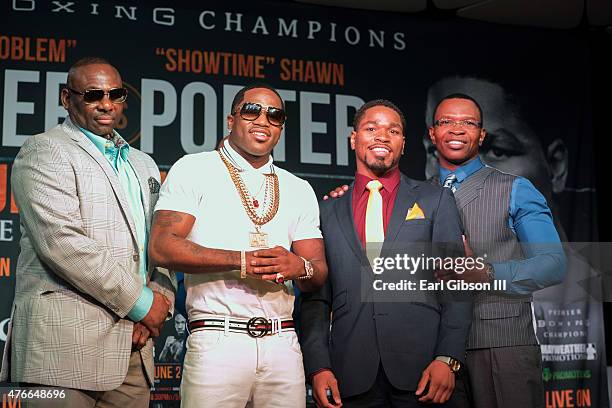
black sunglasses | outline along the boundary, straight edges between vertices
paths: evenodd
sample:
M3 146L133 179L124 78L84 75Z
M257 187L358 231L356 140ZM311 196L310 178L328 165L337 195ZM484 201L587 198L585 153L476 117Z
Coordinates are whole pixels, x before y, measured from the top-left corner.
M84 103L95 103L100 101L107 95L112 103L121 103L125 101L129 91L125 88L113 88L108 90L108 92L101 89L88 89L83 92L80 92L69 87L65 87L71 92L83 96Z
M282 126L286 119L286 114L284 110L279 108L269 106L265 107L258 103L245 102L239 110L233 114L239 113L242 119L249 121L253 121L257 119L261 114L262 110L266 110L266 116L269 123L275 126Z

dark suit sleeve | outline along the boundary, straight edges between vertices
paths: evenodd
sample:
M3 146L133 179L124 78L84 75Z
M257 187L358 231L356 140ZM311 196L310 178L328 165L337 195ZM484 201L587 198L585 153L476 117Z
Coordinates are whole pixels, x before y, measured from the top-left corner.
M329 274L326 282L319 290L307 293L303 292L300 295L300 311L299 315L300 329L300 342L303 354L305 374L307 379L317 371L323 368L332 368L329 348L330 332L330 322L332 302L332 289ZM330 203L322 202L320 204L321 213L320 216L321 226L323 230L326 215L329 211Z
M460 293L444 290L440 294L440 302L442 308L440 330L435 352L435 356L449 356L464 362L467 338L472 318L472 297L470 293ZM433 240L437 256L464 256L464 250L462 238L463 226L454 198L449 189L443 189L440 198L433 227Z
M329 280L327 280L323 287L317 291L308 293L302 292L300 296L300 329L301 331L300 340L304 361L304 367L307 378L322 368L332 368L329 347L330 325L331 299L331 290Z

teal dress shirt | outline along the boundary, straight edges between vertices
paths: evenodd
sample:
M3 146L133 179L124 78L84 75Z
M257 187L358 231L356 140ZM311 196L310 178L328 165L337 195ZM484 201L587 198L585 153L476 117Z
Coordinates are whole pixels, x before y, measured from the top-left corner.
M112 140L94 134L86 129L80 128L81 130L108 161L118 177L123 191L127 199L128 205L135 225L139 251L139 272L144 283L142 291L137 301L128 314L129 319L137 322L143 319L149 311L153 302L153 291L146 286L147 276L147 238L146 219L142 200L140 183L135 172L129 160L130 146L116 131Z

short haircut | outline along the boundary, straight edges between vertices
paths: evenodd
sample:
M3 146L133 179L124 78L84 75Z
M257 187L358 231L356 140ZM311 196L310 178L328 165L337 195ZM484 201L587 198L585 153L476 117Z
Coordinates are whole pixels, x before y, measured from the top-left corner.
M360 123L367 110L373 107L380 106L386 107L395 111L399 115L401 122L402 127L402 131L406 131L406 121L404 115L400 109L392 102L388 100L384 99L376 99L367 102L359 108L355 114L353 121L353 128L356 132Z
M78 68L85 66L98 64L103 65L109 65L118 72L118 70L107 60L103 58L99 57L83 57L75 62L69 69L67 77L67 84L71 86L71 80Z
M435 124L436 118L435 120L435 115L440 104L445 101L451 99L461 99L468 100L474 103L478 110L480 118L480 123L483 124L484 122L483 111L479 103L472 97L466 94L462 93L453 93L444 97L438 101L433 110L432 115L432 124Z
M271 91L278 96L281 102L281 108L285 111L285 105L283 100L279 93L271 86L265 83L261 82L256 82L249 84L244 87L238 91L234 98L232 102L230 115L236 114L236 109L241 102L243 101L245 93L250 90L255 89L261 88L266 89Z
M558 115L562 117L566 115L580 116L581 103L572 103L573 96L562 89L554 88L555 84L539 81L535 87L532 81L525 81L522 75L518 78L499 78L477 77L469 75L443 77L431 85L428 90L425 114L425 123L427 128L431 127L437 101L443 96L453 93L462 93L470 95L479 101L486 118L481 118L484 128L494 132L493 125L487 122L502 115L516 119L526 126L528 132L527 136L538 140L543 149L558 138L568 143L580 130L567 126L564 121L550 121L542 120L543 116ZM559 100L560 104L549 104L552 95ZM425 131L422 136L428 140L429 134ZM491 139L485 138L485 143Z

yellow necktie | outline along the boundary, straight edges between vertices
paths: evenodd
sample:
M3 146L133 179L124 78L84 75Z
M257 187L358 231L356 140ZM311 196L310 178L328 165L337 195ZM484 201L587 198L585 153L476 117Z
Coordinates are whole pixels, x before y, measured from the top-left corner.
M365 226L366 250L366 255L371 265L374 265L374 258L380 257L380 252L382 248L382 244L384 240L383 207L382 196L379 191L382 187L381 181L376 180L371 180L366 186L370 192L366 209Z
M370 191L366 210L365 235L366 243L371 243L373 242L382 243L385 237L384 233L383 216L383 203L382 196L379 190L382 188L382 183L378 180L371 180L366 186L369 191Z

